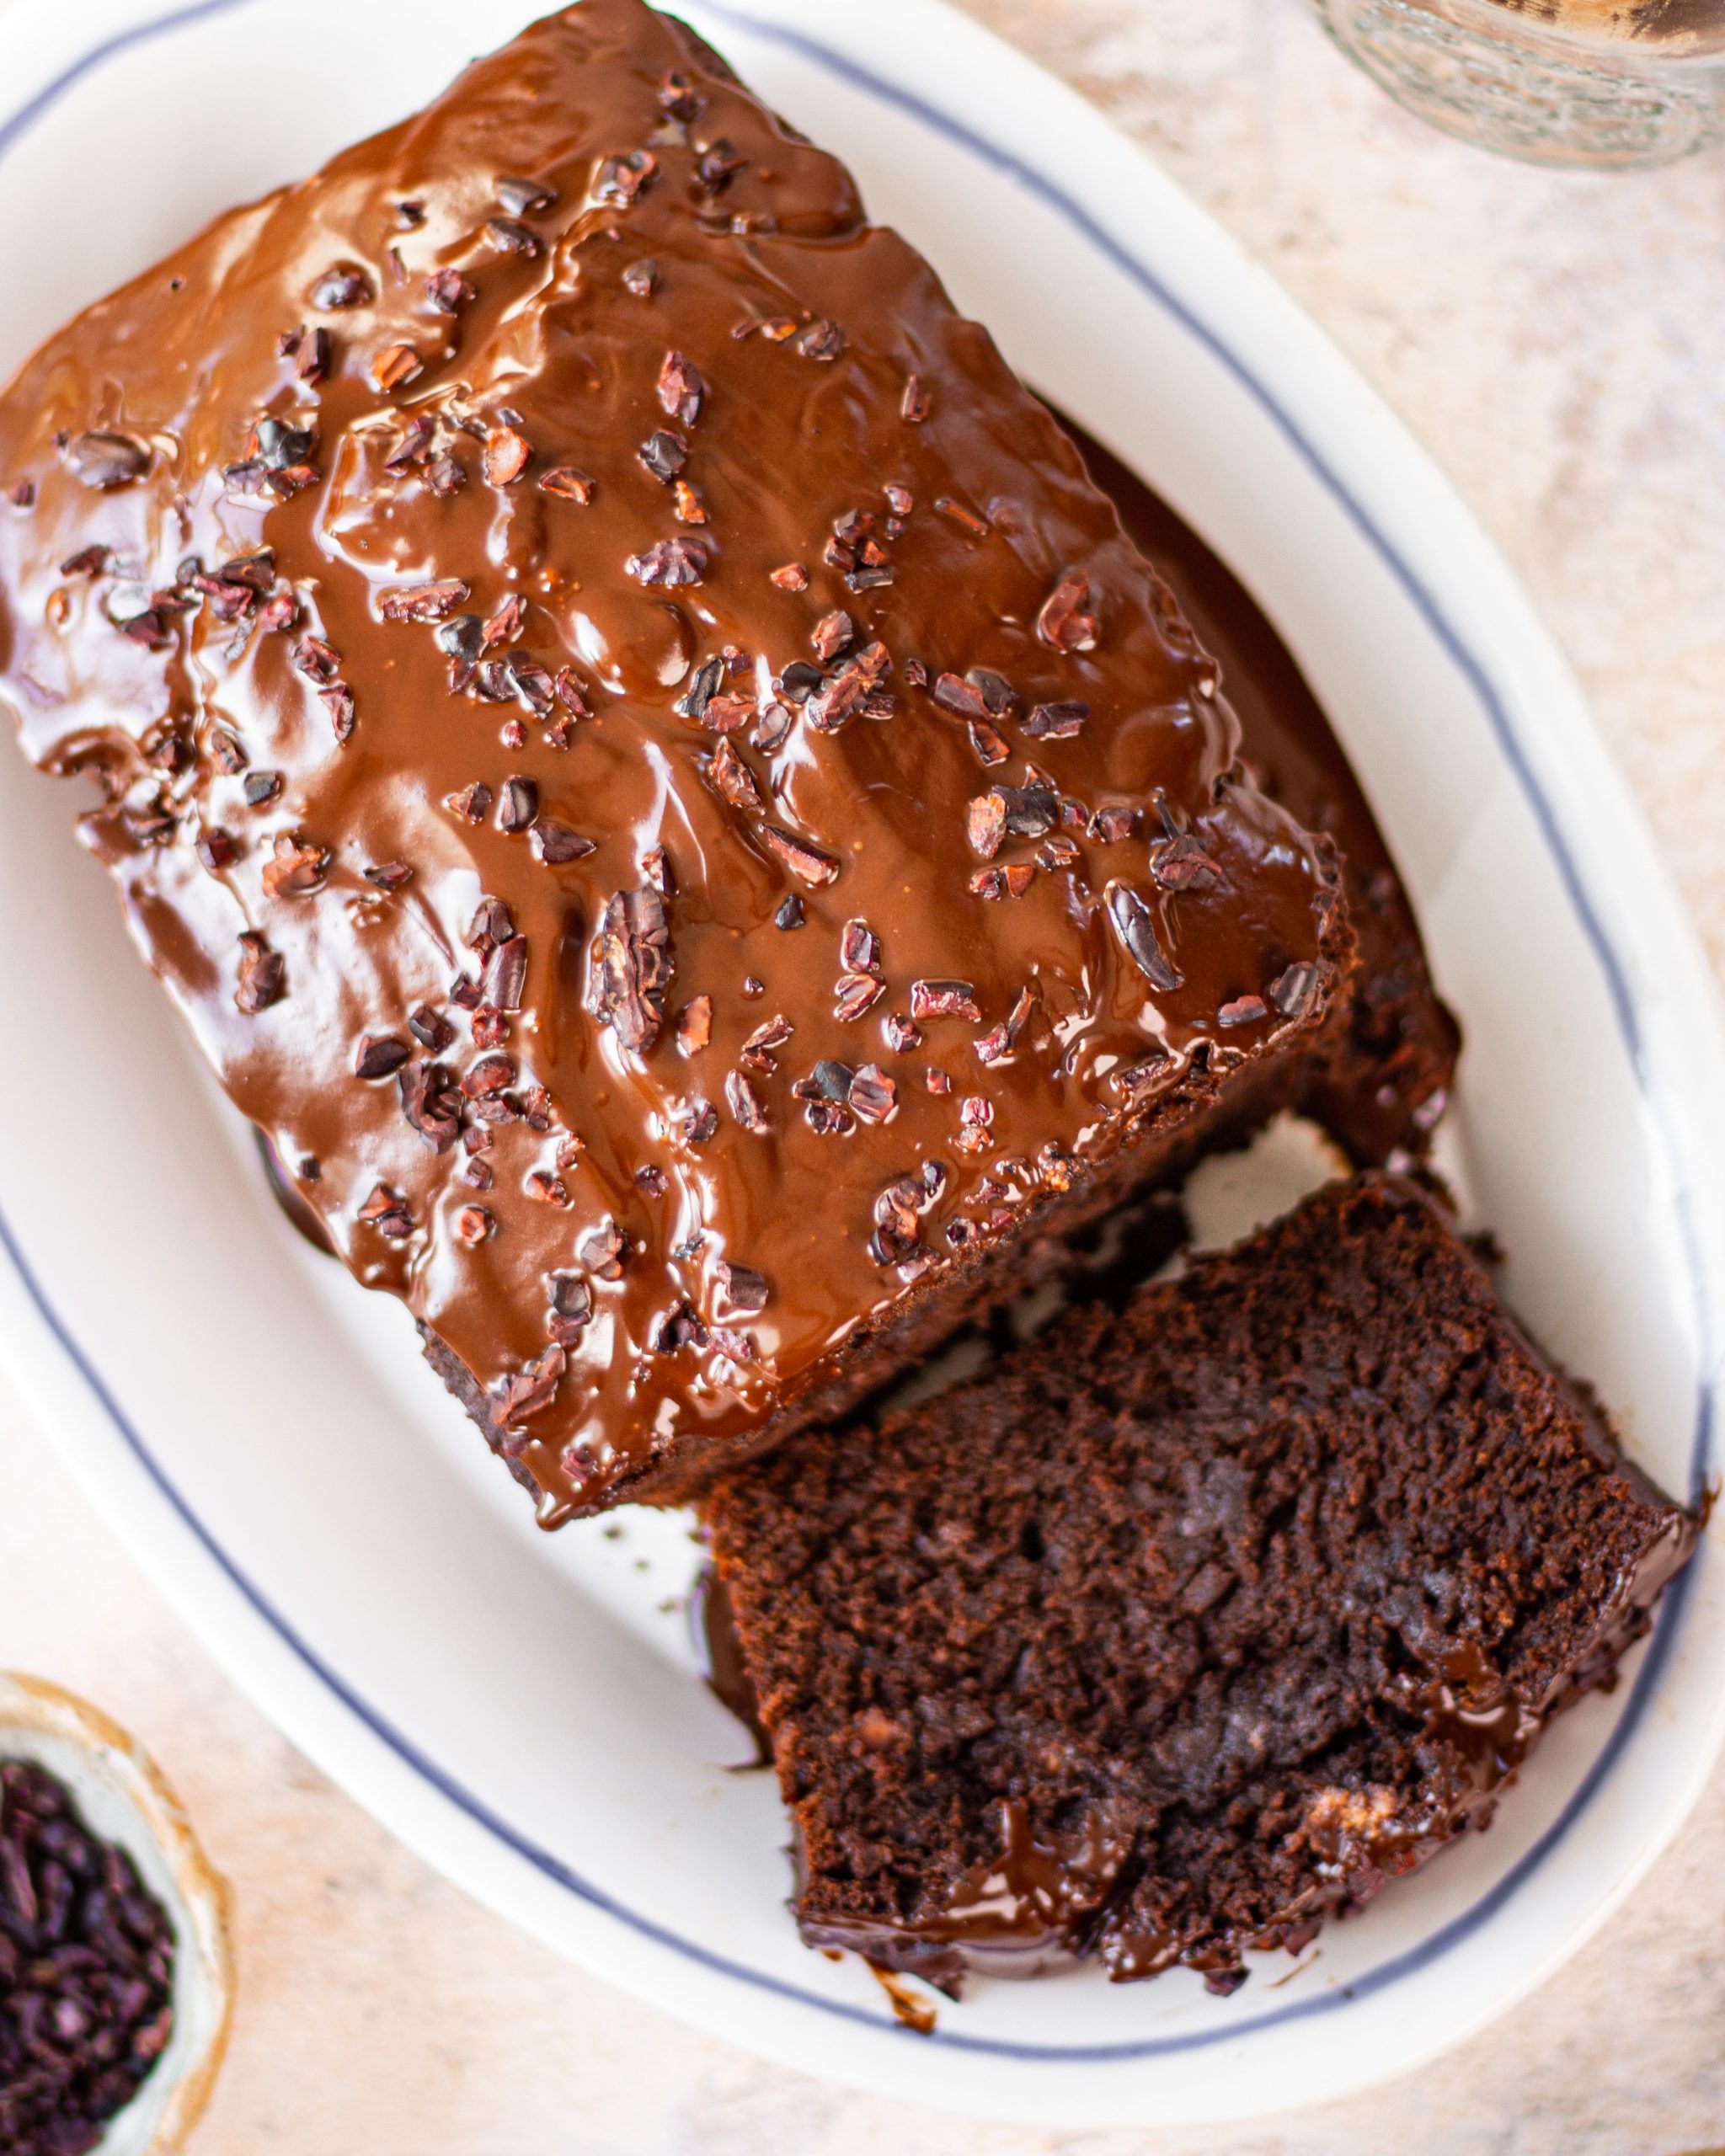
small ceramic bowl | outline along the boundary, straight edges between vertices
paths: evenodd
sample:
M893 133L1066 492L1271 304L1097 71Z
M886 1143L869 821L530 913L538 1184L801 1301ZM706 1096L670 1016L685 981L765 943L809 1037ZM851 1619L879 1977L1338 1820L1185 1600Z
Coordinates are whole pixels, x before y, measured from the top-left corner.
M175 2156L205 2107L225 2051L233 1986L228 1886L205 1858L174 1789L133 1738L99 1710L63 1690L31 1678L0 1670L0 1761L28 1761L54 1776L69 1790L92 1833L124 1849L172 1920L177 1940L172 2040L133 2100L111 2121L96 2156Z

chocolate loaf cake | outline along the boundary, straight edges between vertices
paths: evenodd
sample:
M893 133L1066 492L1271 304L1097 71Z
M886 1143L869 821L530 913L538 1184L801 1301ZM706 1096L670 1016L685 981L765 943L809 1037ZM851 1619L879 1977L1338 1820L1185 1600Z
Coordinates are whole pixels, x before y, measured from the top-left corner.
M842 1412L1023 1273L1033 1253L1295 1099L1347 1045L1354 953L1333 849L1252 782L1215 664L1060 430L900 238L867 224L845 170L773 119L687 31L633 0L583 0L478 65L429 110L209 232L52 339L0 398L0 688L42 769L94 773L106 794L83 834L118 883L133 931L238 1105L267 1134L356 1277L408 1302L435 1363L553 1523L625 1497L669 1497L803 1423Z
M811 1431L710 1493L705 1517L795 1830L798 1923L811 1945L849 1947L955 1992L968 1967L1022 1974L1071 1956L1095 1956L1119 1980L1188 1964L1222 1992L1244 1980L1246 1948L1304 1945L1327 1913L1363 1903L1488 1813L1551 1715L1611 1673L1694 1543L1694 1521L1617 1453L1599 1413L1540 1358L1431 1195L1403 1178L1372 1174L1328 1187L1260 1235L1114 1310L1081 1305L983 1376L870 1428Z

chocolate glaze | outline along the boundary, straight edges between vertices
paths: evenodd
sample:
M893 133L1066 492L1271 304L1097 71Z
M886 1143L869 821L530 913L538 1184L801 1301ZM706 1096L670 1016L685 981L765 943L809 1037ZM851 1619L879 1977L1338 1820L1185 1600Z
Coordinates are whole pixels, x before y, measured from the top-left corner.
M750 99L675 24L630 0L585 0L478 65L429 110L210 231L50 342L0 399L0 685L41 768L97 772L109 798L82 828L120 886L134 933L238 1103L289 1161L321 1163L302 1193L360 1280L405 1299L433 1356L554 1523L628 1495L676 1494L691 1469L833 1399L832 1374L884 1326L927 1338L1025 1221L1119 1194L1119 1151L1222 1117L1269 1112L1329 1017L1352 962L1331 850L1250 783L1215 666L1061 435L900 238L865 224L849 176ZM1022 896L988 896L992 871L1033 873Z

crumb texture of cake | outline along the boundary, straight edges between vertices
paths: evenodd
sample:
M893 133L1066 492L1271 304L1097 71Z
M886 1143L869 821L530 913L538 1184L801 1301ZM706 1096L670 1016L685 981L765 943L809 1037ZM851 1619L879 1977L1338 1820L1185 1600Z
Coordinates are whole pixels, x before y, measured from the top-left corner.
M1223 1993L1244 1980L1246 1949L1306 1945L1327 1913L1361 1903L1489 1812L1550 1716L1610 1675L1694 1542L1694 1521L1617 1453L1598 1413L1537 1355L1433 1196L1409 1180L1373 1173L1329 1187L1261 1235L1114 1310L1081 1305L979 1378L873 1428L809 1431L710 1495L706 1523L794 1827L803 1935L956 1989L969 1967L1018 1974L1080 1956L1128 1980L1185 1963Z
M0 690L43 770L94 774L107 796L83 832L120 887L135 937L355 1276L406 1299L434 1360L553 1523L627 1497L679 1495L702 1470L862 1396L1012 1279L1017 1251L1103 1211L1296 1097L1350 995L1354 952L1333 848L1252 783L1215 665L1060 429L900 237L868 224L844 168L768 114L686 30L632 0L584 0L474 67L426 111L208 232L53 339L0 397Z

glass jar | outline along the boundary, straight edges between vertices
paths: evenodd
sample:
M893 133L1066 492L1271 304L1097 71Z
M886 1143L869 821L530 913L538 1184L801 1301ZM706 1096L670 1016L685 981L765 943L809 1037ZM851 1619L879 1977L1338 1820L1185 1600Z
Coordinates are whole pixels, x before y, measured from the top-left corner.
M1534 163L1599 169L1626 169L1669 163L1725 136L1725 0L1313 0L1324 26L1340 48L1404 106L1463 140Z

